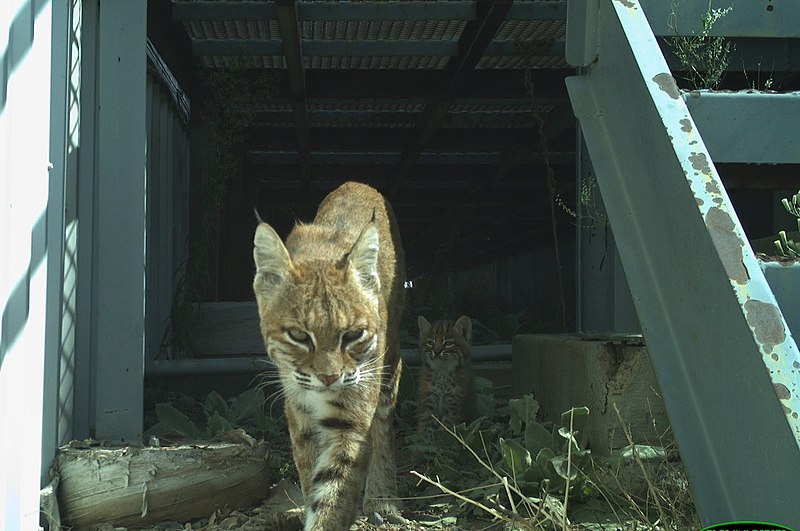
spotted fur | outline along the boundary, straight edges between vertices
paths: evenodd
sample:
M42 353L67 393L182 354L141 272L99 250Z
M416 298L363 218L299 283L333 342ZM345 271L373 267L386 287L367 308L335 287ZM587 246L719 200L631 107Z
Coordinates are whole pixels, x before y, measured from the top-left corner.
M418 428L421 433L439 425L432 418L432 414L448 427L473 420L475 416L475 391L470 349L471 322L468 316L461 316L455 322L444 320L431 323L423 316L419 316L421 366L418 390Z
M254 282L262 335L268 355L277 368L284 397L284 407L295 459L305 500L305 530L337 531L349 529L361 507L368 515L374 512L399 520L399 510L391 499L396 496L392 424L401 369L398 326L403 306L404 254L391 207L377 191L366 185L351 182L343 184L324 199L312 224L297 224L284 243L268 224L260 223L254 237L254 258L257 270Z

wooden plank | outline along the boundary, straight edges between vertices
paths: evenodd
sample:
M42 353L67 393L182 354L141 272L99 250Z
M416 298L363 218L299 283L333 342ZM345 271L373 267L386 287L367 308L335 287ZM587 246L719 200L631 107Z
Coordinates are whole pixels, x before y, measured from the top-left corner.
M171 254L171 236L172 228L169 220L172 205L170 195L172 168L172 118L174 113L165 90L159 87L160 122L159 127L161 157L159 161L159 210L157 214L159 219L158 244L158 275L159 279L158 306L156 315L151 317L157 319L158 342L156 354L160 354L160 349L167 323L171 301L172 273Z
M265 351L260 333L258 312L255 302L217 302L197 304L192 321L192 343L197 357L211 357L248 354L253 355L264 355Z
M159 289L157 270L158 266L157 252L158 246L159 219L157 214L160 196L158 192L159 185L160 131L157 125L160 121L159 115L160 111L158 83L152 76L148 76L147 96L147 116L146 120L147 142L147 188L149 192L146 197L146 249L145 253L146 261L145 316L156 316L158 307L157 300ZM145 347L148 359L153 359L158 352L158 328L156 319L146 319L146 328Z

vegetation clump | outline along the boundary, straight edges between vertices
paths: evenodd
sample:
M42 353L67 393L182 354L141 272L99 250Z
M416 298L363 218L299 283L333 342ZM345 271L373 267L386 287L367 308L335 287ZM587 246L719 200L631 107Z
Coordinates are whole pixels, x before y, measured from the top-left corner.
M733 45L726 37L711 36L712 28L723 18L732 11L732 7L721 9L712 9L712 1L708 0L707 8L701 19L701 29L699 33L686 36L679 35L677 9L679 3L673 2L672 11L668 21L669 27L675 32L675 36L667 39L677 59L687 72L686 79L692 89L718 89L728 68Z
M493 529L516 530L686 529L700 528L687 481L674 447L635 444L626 429L629 444L603 457L596 455L585 445L585 432L590 413L587 407L574 407L563 413L558 424L540 420L540 405L531 394L514 399L497 398L490 380L477 377L479 418L472 423L441 427L426 433L419 433L415 422L416 406L412 400L403 400L398 407L398 470L399 490L409 524L390 524L363 517L353 527L359 530L392 529L407 531L425 529L464 530ZM233 431L244 430L255 438L266 438L270 449L268 459L273 483L297 484L285 424L279 415L272 417L262 387L227 400L213 391L201 402L182 396L170 404L159 404L154 411L158 423L150 432L197 439L225 438ZM268 518L268 502L235 515L242 523ZM215 531L229 513L216 515L192 525L193 529ZM302 513L295 507L279 518L297 520Z

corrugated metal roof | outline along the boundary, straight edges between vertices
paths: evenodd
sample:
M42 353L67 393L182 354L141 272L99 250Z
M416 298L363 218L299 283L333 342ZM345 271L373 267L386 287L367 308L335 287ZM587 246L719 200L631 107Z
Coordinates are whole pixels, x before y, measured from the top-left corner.
M276 79L277 92L242 106L250 125L243 148L246 176L261 203L274 201L294 217L294 206L312 212L321 197L314 191L349 178L371 183L404 204L395 213L404 220L403 229L419 237L433 227L493 238L497 245L519 241L538 229L511 221L521 211L537 217L549 200L544 163L557 167L560 191L574 187L574 122L562 77L570 72L564 58L566 0L460 0L246 1L171 0L173 19L185 27L194 57L205 68L238 70L243 79L259 79L265 69ZM456 215L435 202L492 201L479 220L464 208ZM525 69L534 69L535 99L525 84ZM539 127L543 121L548 153L541 150ZM474 254L474 241L463 241L465 254ZM414 255L425 261L426 254L419 246ZM483 223L494 215L499 219L487 228Z

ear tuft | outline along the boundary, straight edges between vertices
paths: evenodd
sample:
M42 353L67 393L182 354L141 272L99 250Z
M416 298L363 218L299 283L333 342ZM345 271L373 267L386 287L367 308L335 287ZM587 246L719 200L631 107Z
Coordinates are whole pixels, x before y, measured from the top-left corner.
M418 324L420 336L421 337L425 336L431 328L431 324L424 316L420 315L418 317Z
M459 331L459 332L469 344L471 337L471 331L472 325L471 320L467 315L463 315L458 318L454 324L454 328Z
M268 281L273 282L285 279L291 266L291 260L289 254L280 238L271 226L265 223L260 223L255 231L253 256L258 275L262 276Z
M380 284L378 272L379 239L377 229L374 223L370 222L365 226L353 247L348 256L348 262L358 282L365 288L376 293L380 288Z

